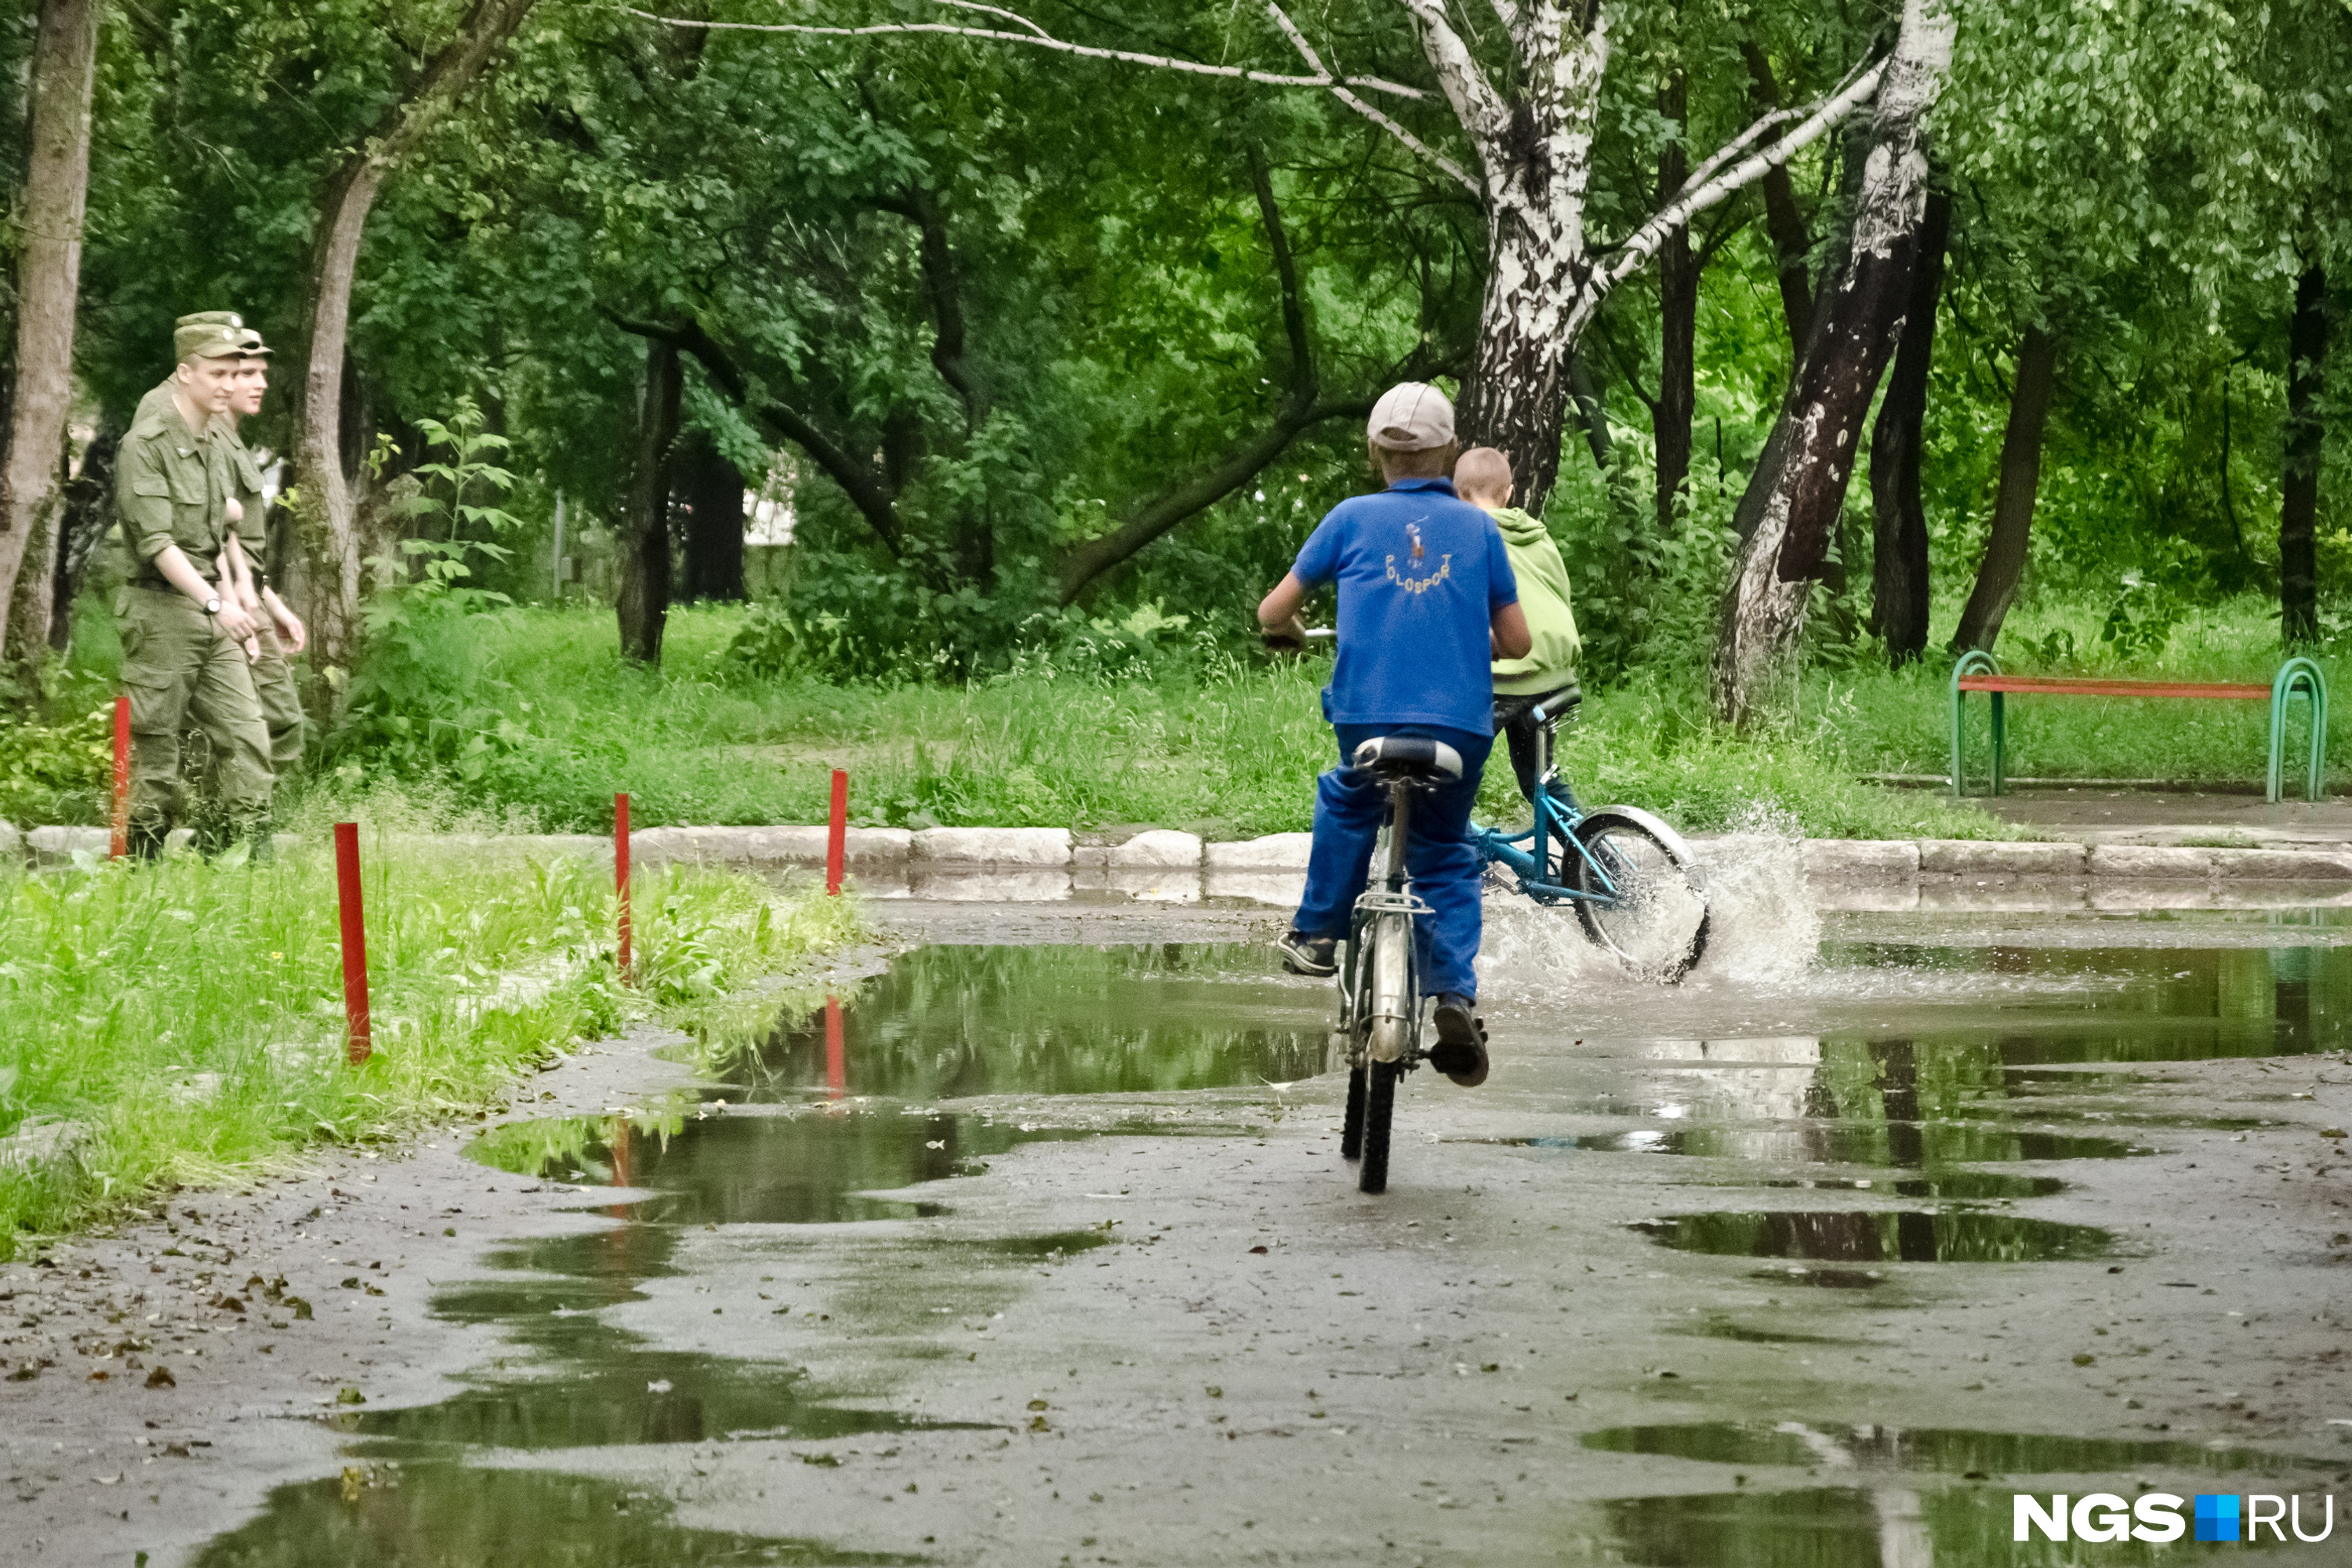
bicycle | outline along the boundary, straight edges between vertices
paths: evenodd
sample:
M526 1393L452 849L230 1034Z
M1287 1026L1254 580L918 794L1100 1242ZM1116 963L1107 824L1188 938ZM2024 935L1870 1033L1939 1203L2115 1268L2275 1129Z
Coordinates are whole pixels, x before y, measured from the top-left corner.
M1572 903L1586 937L1636 971L1669 984L1685 975L1706 948L1710 913L1691 850L1673 828L1640 807L1614 805L1588 814L1555 795L1557 728L1575 716L1582 693L1572 689L1533 710L1538 725L1538 785L1533 824L1522 834L1471 826L1470 838L1490 877L1496 865L1513 872L1517 889L1543 907ZM1341 1148L1342 1159L1359 1163L1359 1190L1380 1194L1386 1187L1396 1087L1426 1056L1421 1045L1423 1023L1413 921L1433 912L1410 889L1405 860L1414 795L1460 778L1464 763L1456 750L1430 737L1385 736L1364 741L1350 762L1387 784L1390 797L1366 889L1356 900L1339 972L1339 1011L1329 1046L1349 1072ZM1329 630L1309 629L1308 638L1330 638Z
M1390 789L1387 814L1374 854L1373 873L1355 904L1339 977L1339 1013L1331 1045L1349 1064L1349 1079L1341 1152L1344 1160L1359 1163L1359 1190L1374 1194L1385 1191L1395 1087L1425 1056L1420 1046L1423 1023L1413 921L1433 912L1408 887L1406 857L1413 795L1461 777L1463 762L1455 749L1428 737L1388 736L1366 740L1355 752L1352 764L1383 780Z
M1709 931L1709 910L1692 850L1671 826L1639 807L1616 804L1586 813L1552 791L1559 778L1554 755L1558 727L1576 719L1581 690L1571 689L1531 710L1538 724L1538 780L1532 824L1517 835L1472 824L1471 838L1490 875L1496 865L1512 871L1517 890L1542 906L1572 905L1587 937L1638 973L1669 984L1682 979L1703 955Z

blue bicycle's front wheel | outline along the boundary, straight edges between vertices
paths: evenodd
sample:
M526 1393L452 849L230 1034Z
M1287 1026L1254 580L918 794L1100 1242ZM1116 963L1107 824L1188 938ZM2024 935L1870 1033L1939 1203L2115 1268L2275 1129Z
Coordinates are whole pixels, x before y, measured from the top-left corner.
M1588 937L1641 973L1667 984L1680 980L1699 961L1707 942L1710 911L1688 847L1669 826L1639 808L1611 805L1585 816L1573 830L1578 850L1563 856L1569 885L1581 896L1573 900Z

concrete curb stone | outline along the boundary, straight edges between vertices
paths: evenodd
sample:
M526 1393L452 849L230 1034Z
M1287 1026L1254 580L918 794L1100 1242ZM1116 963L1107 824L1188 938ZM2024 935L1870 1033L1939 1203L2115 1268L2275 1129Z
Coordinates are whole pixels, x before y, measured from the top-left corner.
M23 837L23 845L36 867L48 867L70 864L76 849L84 850L104 858L111 850L110 830L103 827L47 826L37 826Z
M2352 880L2352 854L2315 850L2239 849L2221 848L2210 850L2216 876L2226 879L2329 880Z
M2031 877L2079 877L2084 874L2086 848L2080 843L1949 840L1919 840L1918 868L1923 874L1982 875L2007 875Z
M1203 842L1197 835L1167 829L1153 829L1137 835L1110 849L1107 862L1113 868L1198 868L1202 864Z
M657 827L632 834L633 858L649 864L670 862L702 864L765 865L822 865L827 858L829 831L825 826ZM849 828L845 831L845 858L852 865L902 864L909 858L913 835L907 829ZM609 841L601 846L609 857Z
M2164 879L2179 881L2209 879L2215 868L2212 850L2185 847L2101 845L2093 847L2088 858L2089 874L2095 879Z
M1295 832L1265 836L1250 840L1210 843L1204 847L1204 863L1210 869L1243 871L1304 871L1308 865L1312 841L1312 833Z
M1066 828L940 827L922 830L912 835L910 858L914 862L957 863L977 866L1030 867L1069 867L1073 858L1073 837Z
M1807 878L1849 881L1910 881L1920 869L1920 844L1911 840L1870 841L1808 839L1800 844L1801 863Z

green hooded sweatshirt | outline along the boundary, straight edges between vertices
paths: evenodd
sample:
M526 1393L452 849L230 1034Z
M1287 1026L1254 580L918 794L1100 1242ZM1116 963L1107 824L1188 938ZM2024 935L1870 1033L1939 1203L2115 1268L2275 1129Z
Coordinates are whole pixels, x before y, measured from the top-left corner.
M1581 645L1570 605L1570 589L1566 567L1556 545L1538 521L1517 508L1503 508L1492 513L1507 544L1508 558L1517 581L1520 605L1533 637L1529 657L1493 662L1494 690L1499 695L1534 695L1574 683Z

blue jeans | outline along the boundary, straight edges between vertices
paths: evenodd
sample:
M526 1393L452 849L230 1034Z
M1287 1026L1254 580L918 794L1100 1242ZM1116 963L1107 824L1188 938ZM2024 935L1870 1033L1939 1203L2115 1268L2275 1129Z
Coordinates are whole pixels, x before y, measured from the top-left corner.
M1482 861L1466 836L1470 816L1492 738L1429 725L1335 725L1342 765L1318 776L1309 868L1295 929L1308 937L1348 937L1355 899L1363 891L1387 799L1385 785L1349 765L1355 748L1366 740L1386 734L1423 735L1451 745L1463 757L1462 779L1415 795L1412 811L1406 865L1413 891L1433 912L1414 922L1423 994L1450 992L1475 998L1477 984L1473 963L1482 941Z

